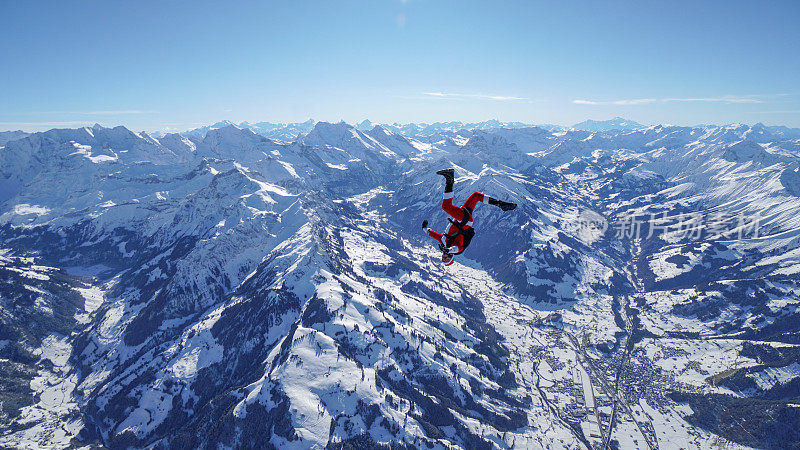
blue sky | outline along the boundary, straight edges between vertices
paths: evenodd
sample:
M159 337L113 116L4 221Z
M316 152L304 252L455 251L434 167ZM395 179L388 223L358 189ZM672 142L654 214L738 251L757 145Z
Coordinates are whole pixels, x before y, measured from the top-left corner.
M408 0L262 2L159 2L143 1L17 2L0 0L0 129L37 130L86 124L125 125L137 130L186 129L224 119L239 121L301 121L305 119L390 122L499 119L506 121L570 124L589 118L602 119L621 116L649 124L760 123L800 126L800 1L480 1Z

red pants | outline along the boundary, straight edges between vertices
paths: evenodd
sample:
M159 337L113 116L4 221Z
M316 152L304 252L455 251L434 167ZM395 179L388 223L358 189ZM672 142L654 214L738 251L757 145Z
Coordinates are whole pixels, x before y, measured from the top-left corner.
M476 191L468 197L468 198L460 208L452 204L452 193L445 193L446 197L448 194L450 198L444 198L442 204L442 209L457 221L463 220L463 208L465 207L472 211L473 211L478 202L483 202L485 196L480 192ZM472 217L470 217L468 221L472 222Z
M461 222L464 218L464 212L463 208L468 208L471 213L479 202L484 202L484 195L476 191L467 198L462 207L455 206L452 201L453 197L453 193L446 193L442 203L442 209L456 221ZM432 230L428 230L428 235L447 247L446 236ZM463 235L458 235L450 246L454 246L458 247L458 252L463 251ZM455 225L451 225L448 230L447 234L449 235L459 231ZM470 212L465 228L472 226L473 218Z

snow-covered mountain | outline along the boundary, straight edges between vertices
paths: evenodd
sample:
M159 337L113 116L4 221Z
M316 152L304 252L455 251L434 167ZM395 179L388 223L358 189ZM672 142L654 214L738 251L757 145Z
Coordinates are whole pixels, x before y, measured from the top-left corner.
M382 448L705 448L716 446L791 448L800 446L800 171L800 130L742 125L690 127L658 126L610 130L557 129L495 122L386 125L312 122L291 125L219 123L193 132L155 137L120 127L53 130L8 141L0 156L0 446L36 448L93 445L115 448ZM457 200L477 191L519 203L513 212L482 204L475 211L476 238L454 266L441 266L434 244L419 228L424 218L439 230L448 225L440 208L442 181L436 169L455 167Z
M376 124L366 119L353 127L360 132L367 132L378 126L387 131L426 142L435 137L456 135L460 132L465 135L477 130L488 130L500 128L521 128L533 126L520 122L502 122L495 120L490 120L482 122L470 123L455 121L451 122L421 123L410 123ZM309 133L317 123L313 118L301 123L280 123L262 122L254 123L242 122L237 124L227 120L183 132L182 134L191 140L202 140L208 132L226 127L233 126L243 129L248 129L264 137L283 143L290 143L302 135ZM546 128L556 131L564 130L567 128L549 124Z
M572 128L576 130L593 131L629 130L635 130L647 127L634 121L625 119L620 117L616 117L609 120L603 120L599 121L590 119L573 125Z
M190 138L201 140L211 131L231 126L235 126L242 129L248 129L262 136L281 142L290 142L301 134L309 132L316 123L313 118L301 123L279 123L263 122L253 123L243 122L236 124L227 120L187 131L182 134Z
M0 131L0 147L4 146L7 142L19 139L26 137L31 134L20 130L15 131Z

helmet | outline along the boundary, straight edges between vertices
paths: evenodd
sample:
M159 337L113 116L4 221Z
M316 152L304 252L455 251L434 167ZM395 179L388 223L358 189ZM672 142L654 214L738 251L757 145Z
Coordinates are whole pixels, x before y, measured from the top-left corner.
M442 255L442 262L446 265L450 265L453 261L453 255L447 252L443 252Z

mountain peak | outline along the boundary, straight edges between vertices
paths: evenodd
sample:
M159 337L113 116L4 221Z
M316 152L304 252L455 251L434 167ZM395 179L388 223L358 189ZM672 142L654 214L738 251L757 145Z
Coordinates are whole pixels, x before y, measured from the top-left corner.
M366 119L356 125L356 129L357 129L361 131L365 131L369 130L373 128L373 124L370 120Z
M332 132L330 131L342 132L353 129L355 128L353 126L343 121L334 123L328 122L317 122L311 131L312 133L316 132L320 133L325 132Z
M266 139L260 136L252 130L248 128L244 128L231 123L227 124L227 125L209 130L203 141L210 140L215 140L219 141L226 140L247 139L255 137L259 138L258 140Z
M342 121L337 123L323 122L317 122L311 130L305 135L297 139L302 143L306 145L325 145L338 146L350 135L359 133L354 127Z
M232 131L236 130L241 131L246 131L244 130L251 131L247 128L231 123L226 124L226 125L216 128L216 130L211 130L214 131L221 131L219 130L228 131Z
M622 130L633 130L645 128L647 127L634 121L620 117L616 117L609 120L594 120L590 119L576 124L572 126L573 129L587 131L599 131Z

